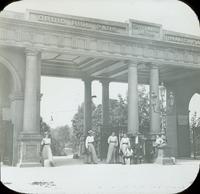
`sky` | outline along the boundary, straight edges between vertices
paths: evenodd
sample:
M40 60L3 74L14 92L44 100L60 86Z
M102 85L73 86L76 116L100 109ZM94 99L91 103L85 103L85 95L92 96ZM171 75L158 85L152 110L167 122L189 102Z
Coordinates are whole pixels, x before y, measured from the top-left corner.
M150 22L161 24L164 29L200 36L200 32L199 23L197 17L191 8L182 2L175 0L25 0L11 4L5 8L7 10L20 12L24 12L29 9L72 15L95 18L123 22L133 19ZM77 79L73 79L49 77L41 77L41 92L43 95L41 102L41 115L45 121L52 127L67 125L71 126L71 121L79 105L84 101L84 86L82 81ZM120 94L125 97L127 90L127 84L111 83L110 86L110 98L117 98L118 94ZM92 85L92 95L98 96L92 100L96 104L101 104L101 85L98 81L94 81ZM200 113L200 109L198 105L200 104L200 97L196 94L193 98L189 108L192 112L197 111Z

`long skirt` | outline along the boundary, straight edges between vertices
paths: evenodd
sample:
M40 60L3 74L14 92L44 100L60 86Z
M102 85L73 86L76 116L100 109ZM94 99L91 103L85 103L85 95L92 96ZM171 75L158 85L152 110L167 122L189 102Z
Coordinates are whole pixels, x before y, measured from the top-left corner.
M87 163L91 163L91 162L96 164L97 162L97 157L95 149L93 144L89 143L91 144L88 144L88 150L87 159Z
M42 156L43 162L44 164L47 159L51 164L52 166L53 164L53 157L50 145L44 145L43 149L42 150Z
M121 149L123 155L125 155L126 151L128 147L128 145L126 144L122 144Z
M128 148L128 144L122 144L121 148L120 149L122 153L121 162L125 164L127 163L125 159L126 158L127 160L126 155L126 151Z
M115 157L116 151L116 147L114 143L110 143L108 149L107 158L106 162L107 160L107 163L116 163L116 155Z

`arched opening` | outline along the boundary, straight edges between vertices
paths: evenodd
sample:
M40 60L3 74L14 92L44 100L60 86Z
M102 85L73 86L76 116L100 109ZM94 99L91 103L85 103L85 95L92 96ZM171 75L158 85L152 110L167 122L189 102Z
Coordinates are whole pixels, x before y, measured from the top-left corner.
M12 165L13 155L13 126L11 120L11 108L10 110L11 105L9 97L11 93L15 90L14 87L14 81L11 74L8 69L3 65L0 62L0 149L1 161L5 164Z
M191 156L195 158L200 157L200 107L198 106L200 103L200 95L199 93L195 93L191 98L189 104L189 117L190 131L191 149Z

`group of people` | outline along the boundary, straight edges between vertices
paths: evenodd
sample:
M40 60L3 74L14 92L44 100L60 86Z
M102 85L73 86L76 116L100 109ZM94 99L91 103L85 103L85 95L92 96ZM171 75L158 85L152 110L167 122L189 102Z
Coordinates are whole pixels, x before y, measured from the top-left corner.
M127 136L127 135L125 132L124 134L120 141L119 149L122 156L122 163L125 164L130 164L130 160L132 155L133 155L133 150L131 149L130 140ZM85 145L87 152L87 163L92 163L96 164L97 162L97 157L94 144L94 133L91 129L89 132L88 130L88 135L86 138ZM116 154L118 146L118 138L115 133L116 132L112 132L112 133L108 138L108 148L106 162L109 163L116 163Z
M108 148L106 162L109 163L116 163L116 157L118 149L118 145L119 147L119 153L120 159L122 164L130 164L131 162L131 158L133 155L133 150L131 147L130 140L126 133L124 133L122 139L121 137L120 142L118 142L118 138L115 133L116 132L112 132L112 133L108 138L107 142L108 144ZM54 166L53 157L51 149L51 139L48 132L44 132L44 137L41 142L41 162L43 166ZM86 157L86 163L92 163L97 164L98 160L96 152L94 142L95 144L94 132L91 130L89 130L85 141ZM158 135L156 139L154 147L155 146L156 146L160 147L166 144L165 139L160 135ZM135 143L138 144L138 136L136 136Z

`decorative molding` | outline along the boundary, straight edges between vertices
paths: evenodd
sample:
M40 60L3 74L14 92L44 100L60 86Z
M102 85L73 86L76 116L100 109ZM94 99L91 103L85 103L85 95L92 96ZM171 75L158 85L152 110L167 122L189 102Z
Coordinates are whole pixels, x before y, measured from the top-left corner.
M25 48L31 48L27 54L34 55L39 51L33 51L38 49L42 51L56 52L61 53L81 53L96 57L108 57L114 59L129 60L146 62L146 61L162 63L172 63L177 66L184 64L184 66L200 68L200 37L199 37L163 30L161 25L138 21L136 20L130 20L129 25L129 30L130 34L121 34L120 28L122 28L124 33L127 29L127 23L114 22L94 19L71 16L67 16L59 14L55 14L31 10L28 12L27 19L23 21L23 27L21 24L22 20L14 21L10 18L0 17L0 45L11 46ZM93 30L99 29L105 32L105 33L98 34ZM51 26L61 22L62 26ZM67 31L64 30L63 25L68 27ZM105 26L111 26L114 28L108 28ZM110 33L112 31L116 33Z

